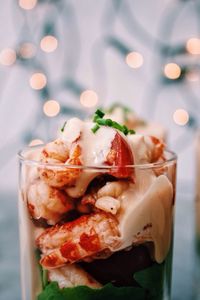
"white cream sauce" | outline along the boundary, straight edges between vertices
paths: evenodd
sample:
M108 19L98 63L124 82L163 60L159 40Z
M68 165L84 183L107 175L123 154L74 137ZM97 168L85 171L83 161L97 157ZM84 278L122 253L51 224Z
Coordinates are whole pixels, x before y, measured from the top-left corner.
M77 140L80 136L84 123L83 121L77 118L70 118L72 119L68 120L64 128L64 130L62 133L60 130L59 138L60 138L66 142L70 144Z
M171 183L166 176L162 175L161 176L152 178L148 182L152 181L150 185L144 185L142 190L141 182L135 185L131 184L130 188L120 196L121 204L121 208L118 215L119 227L121 235L122 244L116 251L130 246L134 243L138 243L148 241L153 241L155 250L154 255L155 259L159 264L164 260L169 250L171 241L172 221L172 217L173 213L172 208L173 192L173 188ZM148 224L152 225L145 231L144 229Z
M86 168L81 174L73 187L66 188L65 190L68 195L73 198L78 198L84 195L85 192L90 182L96 177L100 174L100 172L92 170L87 170Z
M112 142L116 134L116 130L109 127L101 126L99 130L94 134L91 129L96 124L90 121L84 122L75 118L69 120L65 127L63 134L63 139L68 142L70 141L72 142L78 140L78 144L80 145L82 153L81 158L82 164L85 166L101 166L105 164L106 158L111 148ZM82 173L76 182L74 187L66 188L66 192L72 197L76 198L82 196L85 192L89 183L91 182L91 180L101 173L101 171L89 169L83 169ZM77 128L74 131L74 137L73 134L73 128Z
M76 118L71 118L67 123L61 137L65 141L71 143L77 140L81 148L82 152L82 161L83 165L88 166L94 166L103 165L106 159L106 157L111 148L111 144L115 136L116 132L113 128L102 126L100 128L96 133L93 133L91 129L95 126L95 123L89 121L85 122L80 120Z
M94 125L94 123L89 122L85 122L84 128L81 135L81 139L80 144L83 151L84 164L86 165L90 165L94 166L103 165L109 152L110 151L112 142L116 134L116 130L113 129L113 128L102 126L100 128L96 133L93 133L91 129Z

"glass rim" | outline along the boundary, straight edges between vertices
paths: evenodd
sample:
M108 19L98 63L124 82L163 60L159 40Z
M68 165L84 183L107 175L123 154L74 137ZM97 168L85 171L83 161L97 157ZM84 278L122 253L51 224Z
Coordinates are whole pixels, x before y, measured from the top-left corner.
M120 168L148 169L165 167L167 165L177 162L177 154L174 152L168 149L165 150L164 153L168 153L170 157L165 160L166 161L162 161L151 163L146 163L129 165L119 166L115 165L111 166L107 165L72 165L56 163L50 163L42 162L32 159L27 159L24 155L23 153L28 151L32 149L38 149L40 148L44 145L42 144L34 146L28 146L23 149L19 150L17 154L19 161L27 164L32 165L43 167L51 167L56 169L57 168L62 169L60 168L79 169L88 169L93 170L91 169L100 170L112 170Z

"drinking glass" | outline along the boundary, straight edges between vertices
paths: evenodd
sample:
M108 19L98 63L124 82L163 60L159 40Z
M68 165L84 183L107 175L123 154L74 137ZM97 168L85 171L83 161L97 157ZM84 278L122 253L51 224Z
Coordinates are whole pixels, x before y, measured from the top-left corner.
M69 299L137 299L170 299L172 269L173 233L176 181L176 169L177 157L172 151L165 151L165 162L118 167L108 166L78 166L42 163L39 161L41 146L26 148L19 152L19 214L20 236L21 270L22 300ZM109 201L109 193L113 193L112 188L116 183L120 185L119 195L113 207L109 206L109 212L105 212L105 206L108 210L108 202L96 200L94 209L91 209L90 196L86 205L82 205L82 196L77 196L77 188L83 195L91 195L94 190L101 190ZM52 177L62 180L64 176L74 176L81 177L79 184L75 181L73 187L52 187ZM60 212L58 203L52 202L52 194L58 196L57 201L61 201L59 196L71 198L71 208L65 213L60 205ZM117 180L116 175L119 171L134 175L128 179ZM87 182L87 189L83 193L81 183ZM104 186L111 187L111 191L105 191Z

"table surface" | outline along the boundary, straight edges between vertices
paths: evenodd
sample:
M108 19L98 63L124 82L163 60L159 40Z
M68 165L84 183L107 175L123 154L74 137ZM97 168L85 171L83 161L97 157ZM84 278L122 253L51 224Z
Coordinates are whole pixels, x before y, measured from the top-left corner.
M191 188L185 190L187 191L178 192L177 198L175 226L174 253L173 271L172 300L195 300L200 299L200 284L198 285L198 278L200 280L200 271L197 275L198 268L200 270L200 261L199 259L199 267L196 254L195 256L194 237L194 197ZM0 196L1 205L0 214L0 300L21 300L20 291L19 259L18 225L17 204L17 195L5 193ZM199 288L199 297L197 294ZM182 189L179 188L178 191Z

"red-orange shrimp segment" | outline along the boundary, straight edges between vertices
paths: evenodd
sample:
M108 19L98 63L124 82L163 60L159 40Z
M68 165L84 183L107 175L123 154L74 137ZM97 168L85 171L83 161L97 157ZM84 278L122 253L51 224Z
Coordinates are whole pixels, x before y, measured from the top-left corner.
M37 247L41 250L43 254L40 262L43 267L47 268L53 268L61 266L67 263L72 263L89 258L107 249L113 248L119 244L119 233L117 220L112 215L104 213L95 213L82 216L74 221L66 223L60 226L57 225L49 229L48 229L39 236L36 241Z

